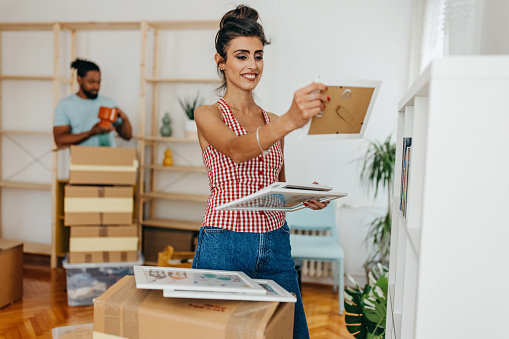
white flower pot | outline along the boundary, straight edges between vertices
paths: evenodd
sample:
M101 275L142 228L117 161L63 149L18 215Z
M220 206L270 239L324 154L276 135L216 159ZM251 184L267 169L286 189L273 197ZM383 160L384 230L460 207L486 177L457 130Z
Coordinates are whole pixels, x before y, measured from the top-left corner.
M184 129L186 138L198 139L196 123L195 120L186 120Z

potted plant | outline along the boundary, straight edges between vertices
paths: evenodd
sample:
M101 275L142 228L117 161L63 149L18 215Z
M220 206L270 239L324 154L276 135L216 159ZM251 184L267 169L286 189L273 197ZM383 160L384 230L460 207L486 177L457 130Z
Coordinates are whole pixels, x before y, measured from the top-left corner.
M185 124L185 131L186 137L191 138L197 138L197 131L196 124L194 118L194 113L195 109L201 105L202 103L199 92L198 92L195 98L178 98L179 103L181 107L184 111L188 118Z
M357 339L381 339L385 338L386 315L387 311L388 273L388 268L378 263L368 274L368 282L362 290L357 281L350 276L347 277L355 284L355 287L349 287L345 289L345 297L344 304L346 313L345 320L348 331Z
M385 215L379 217L375 219L370 223L368 232L365 240L371 242L373 246L373 252L367 260L364 265L366 272L370 272L371 267L377 263L381 263L388 266L388 262L390 249L391 225L391 200L393 189L393 180L396 150L396 145L391 140L390 134L385 141L371 141L363 159L363 164L360 177L362 181L367 187L368 191L373 188L375 189L374 196L376 197L382 189L387 189L387 209Z

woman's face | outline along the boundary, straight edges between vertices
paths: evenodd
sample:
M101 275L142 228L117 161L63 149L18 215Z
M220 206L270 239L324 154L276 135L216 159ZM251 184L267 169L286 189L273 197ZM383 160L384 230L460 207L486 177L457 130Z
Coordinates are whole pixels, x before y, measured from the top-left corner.
M227 83L227 87L235 86L245 90L253 90L257 85L260 80L263 70L263 44L258 37L237 37L231 41L230 45L227 51L227 55L226 62L223 61L218 64L224 71Z

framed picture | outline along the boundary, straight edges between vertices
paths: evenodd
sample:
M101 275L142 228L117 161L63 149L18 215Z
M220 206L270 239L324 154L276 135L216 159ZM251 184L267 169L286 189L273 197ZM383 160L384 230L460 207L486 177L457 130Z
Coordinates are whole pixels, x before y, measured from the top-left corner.
M209 270L186 268L165 267L143 266L134 266L134 272L137 289L157 289L179 291L197 291L239 293L244 293L257 294L261 295L266 294L266 290L252 279L242 272L232 271Z
M280 182L276 182L250 195L216 207L217 210L248 210L252 211L257 210L267 210L291 212L296 211L305 207L303 203L312 200L324 202L347 196L346 193L335 192L331 191L331 187L316 185L297 185Z
M325 110L320 114L314 117L303 127L301 137L317 140L359 139L363 137L381 85L381 81L369 80L337 80L319 77L315 80L324 84L329 88L323 93L331 99L326 105Z
M266 294L238 293L214 292L190 291L163 290L163 296L166 297L184 298L203 299L212 299L235 300L266 301L289 302L296 302L296 297L284 289L273 280L255 279L253 280L266 290Z

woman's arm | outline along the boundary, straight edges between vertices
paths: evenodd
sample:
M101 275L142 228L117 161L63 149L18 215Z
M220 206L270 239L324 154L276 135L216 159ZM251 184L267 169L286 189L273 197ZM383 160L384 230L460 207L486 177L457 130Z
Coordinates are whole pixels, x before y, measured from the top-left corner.
M219 108L214 105L209 106L202 106L195 111L195 118L197 125L201 145L203 150L209 144L222 153L231 158L234 162L239 163L247 161L261 154L261 152L256 135L256 129L243 136L238 136L223 123ZM303 126L314 116L323 110L327 97L320 92L314 91L325 91L325 85L318 83L313 83L295 92L293 101L289 110L275 121L261 127L258 131L258 136L262 149L268 149L276 142L294 130Z

